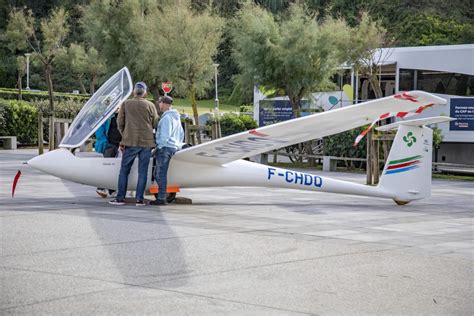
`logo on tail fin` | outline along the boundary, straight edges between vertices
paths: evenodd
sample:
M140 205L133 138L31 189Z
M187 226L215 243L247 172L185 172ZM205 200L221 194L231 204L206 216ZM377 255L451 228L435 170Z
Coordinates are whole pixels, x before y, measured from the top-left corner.
M415 142L416 144L417 139L416 138L410 130L407 135L403 137L403 141L408 144L406 145L409 147L411 147Z

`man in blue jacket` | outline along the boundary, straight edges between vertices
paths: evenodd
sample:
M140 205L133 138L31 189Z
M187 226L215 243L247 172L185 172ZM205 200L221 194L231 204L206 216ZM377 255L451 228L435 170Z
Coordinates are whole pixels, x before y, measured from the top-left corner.
M167 178L167 174L171 157L180 149L183 144L184 136L184 132L181 123L180 116L177 110L170 108L172 107L173 99L168 96L162 96L158 100L160 111L163 113L157 127L155 136L157 148L156 171L156 177L159 188L157 200L149 202L152 205L162 205L167 204L166 198Z

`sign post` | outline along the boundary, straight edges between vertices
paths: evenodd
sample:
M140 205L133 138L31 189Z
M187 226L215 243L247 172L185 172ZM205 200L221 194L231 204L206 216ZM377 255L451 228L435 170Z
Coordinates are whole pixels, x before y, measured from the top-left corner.
M215 69L215 79L214 77L215 85L215 107L214 111L216 122L216 138L220 138L222 136L221 133L221 129L219 119L219 109L218 88L217 78L218 74L218 68L219 64L213 64L213 65Z
M172 90L172 83L170 82L163 82L162 85L162 89L165 94L166 97Z

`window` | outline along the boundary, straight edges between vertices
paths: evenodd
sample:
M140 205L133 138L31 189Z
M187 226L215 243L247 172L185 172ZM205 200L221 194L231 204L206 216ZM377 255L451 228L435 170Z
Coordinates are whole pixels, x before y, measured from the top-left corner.
M428 92L452 95L465 96L470 96L474 95L474 76L465 75L465 74L443 72L427 70L418 70L417 83L418 89Z
M399 91L408 91L413 90L415 89L414 80L414 70L410 69L400 69L399 72Z

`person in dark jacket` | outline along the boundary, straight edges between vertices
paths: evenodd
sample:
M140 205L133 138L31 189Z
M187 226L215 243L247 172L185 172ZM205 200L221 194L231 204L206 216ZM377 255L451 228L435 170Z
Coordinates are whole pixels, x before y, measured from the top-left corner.
M122 205L126 204L125 199L128 183L128 178L134 161L138 156L138 177L136 189L136 206L145 206L144 193L147 181L147 176L151 153L151 149L155 146L153 130L158 120L158 116L155 105L151 102L145 99L147 92L147 85L143 82L136 82L133 92L134 97L124 102L121 107L117 120L118 128L121 133L122 137L121 145L123 145L124 149L118 182L118 191L116 199L109 201L110 204L117 205Z
M110 118L97 130L95 134L96 136L95 151L102 153L104 157L109 158L113 158L117 157L119 151L119 147L122 137L118 128L117 123L118 109L117 112ZM96 192L100 197L105 198L109 195L113 195L115 191L109 189L108 192L103 188L97 188Z

